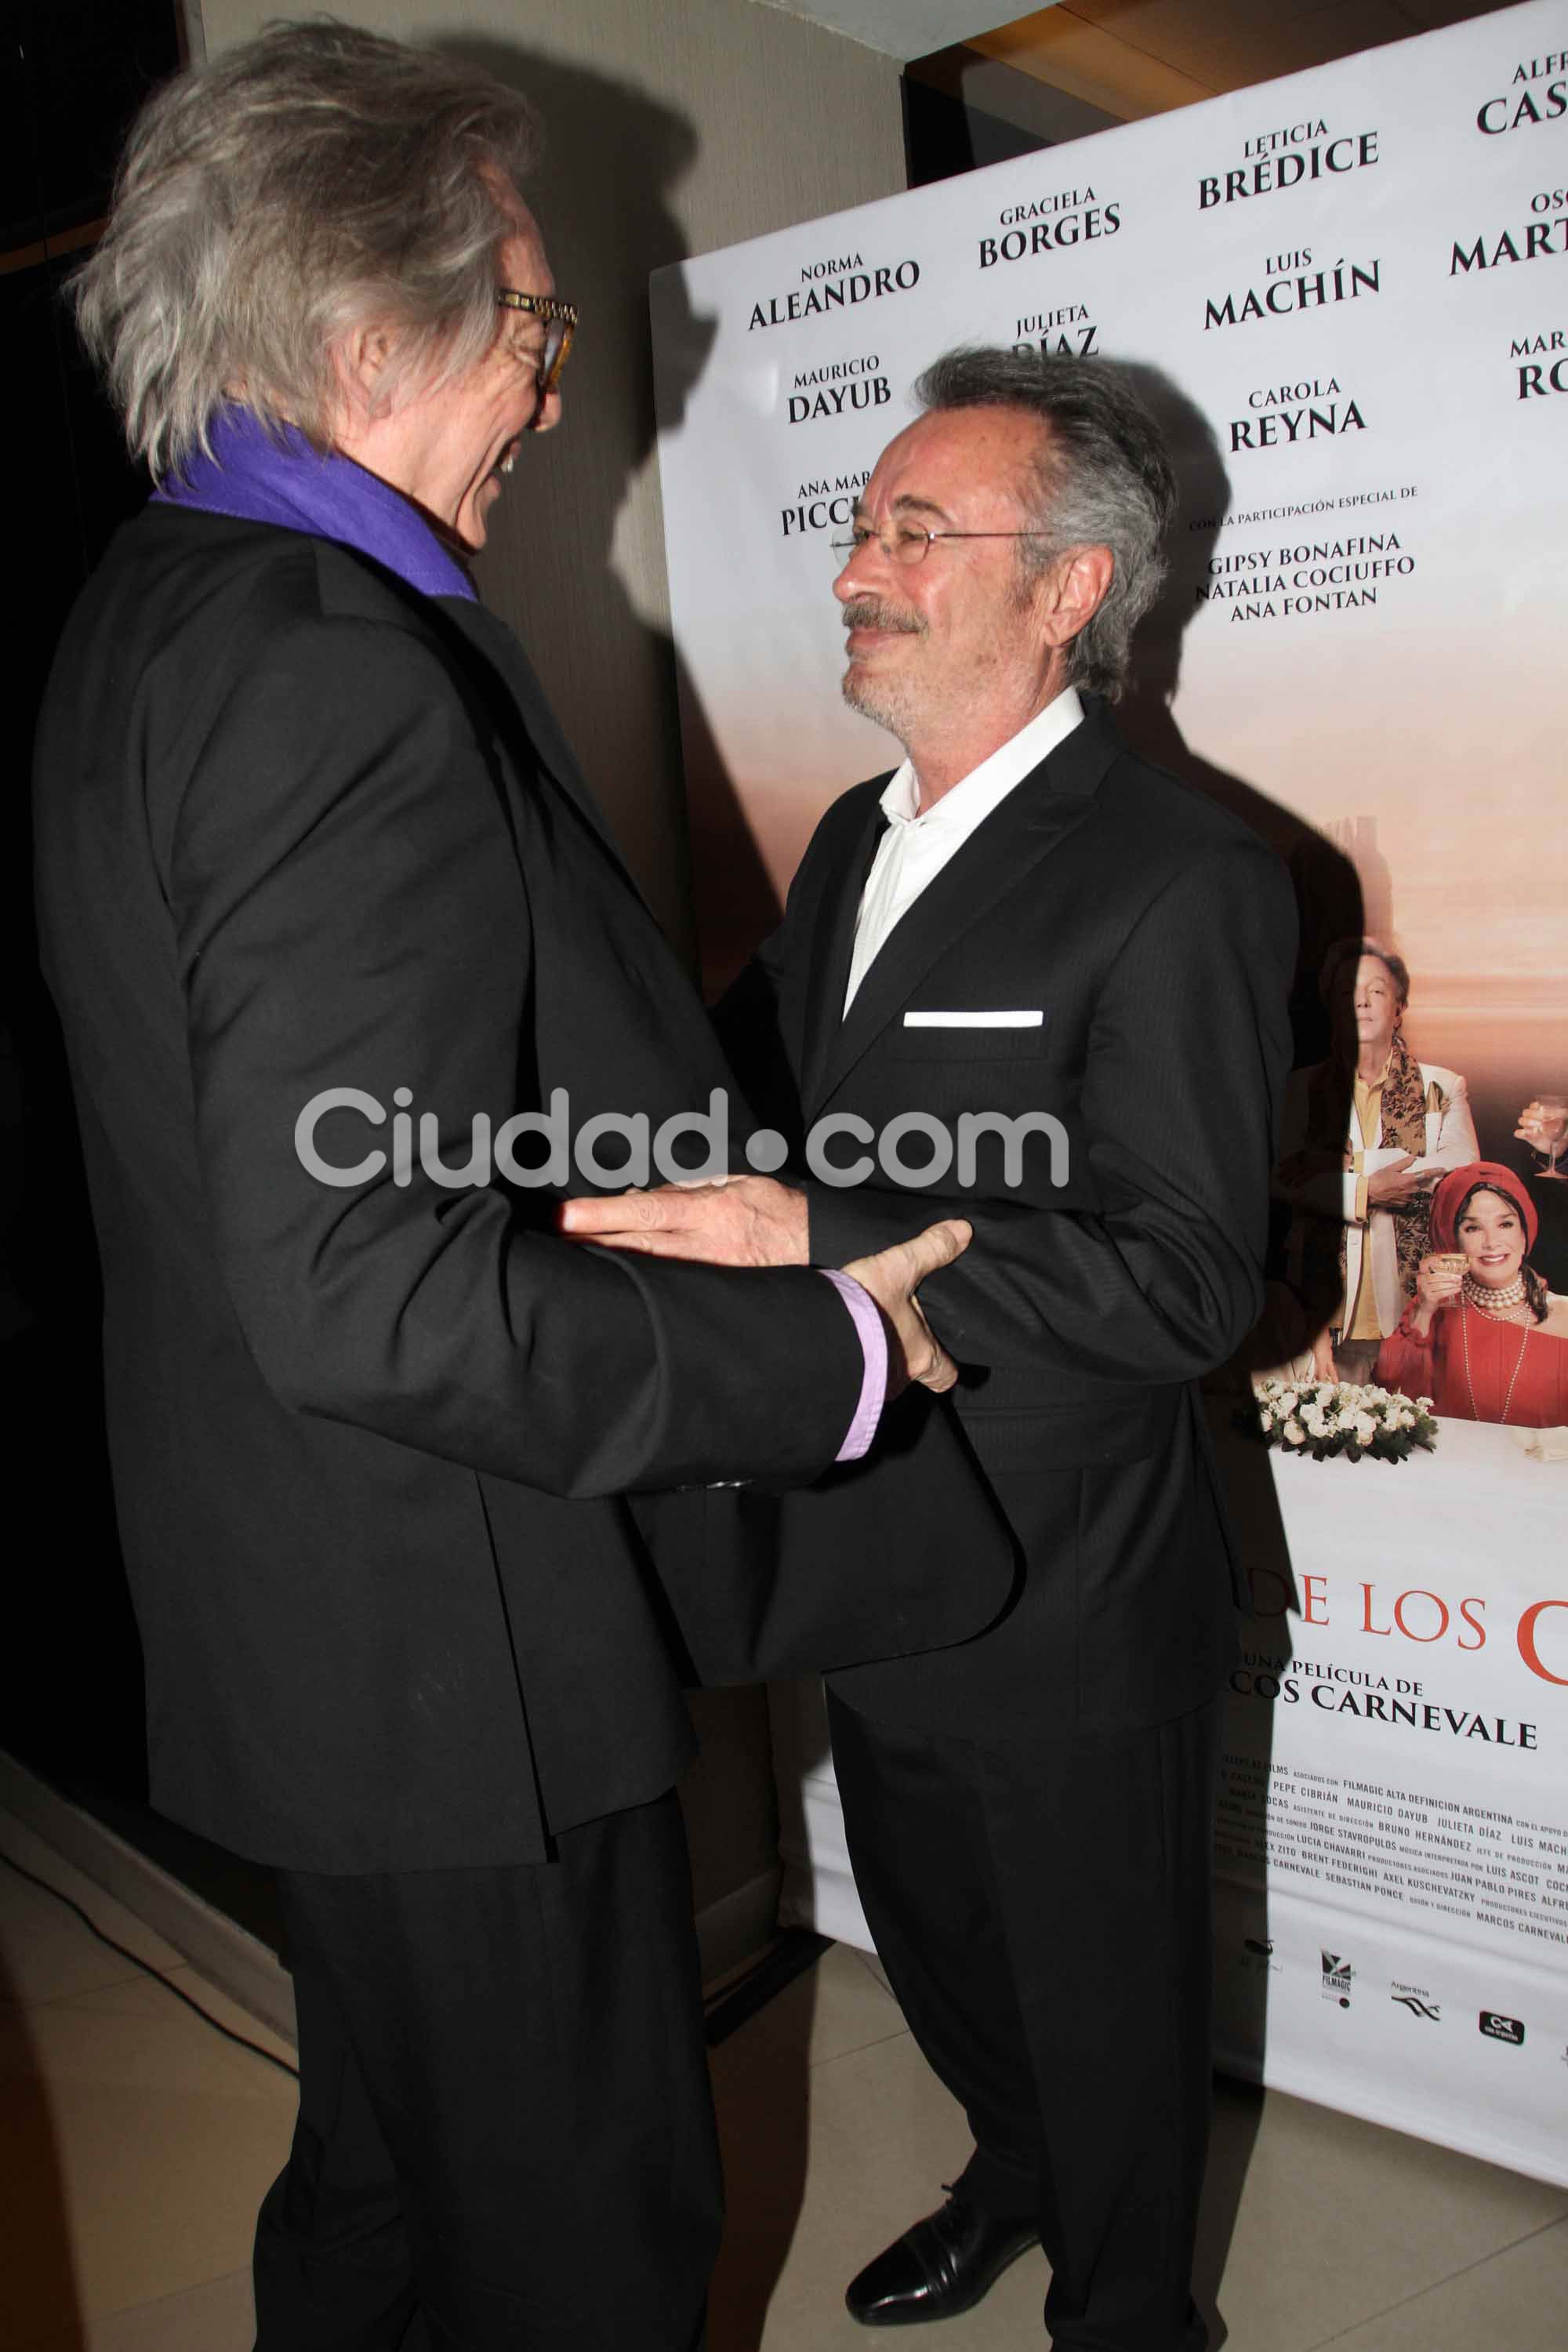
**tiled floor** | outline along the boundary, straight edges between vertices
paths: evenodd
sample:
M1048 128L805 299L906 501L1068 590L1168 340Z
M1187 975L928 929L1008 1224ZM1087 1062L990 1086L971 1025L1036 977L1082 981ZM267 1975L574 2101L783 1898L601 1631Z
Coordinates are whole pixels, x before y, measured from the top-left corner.
M288 2150L295 2089L285 2074L224 2040L130 1963L95 1940L65 1908L0 1865L0 2352L249 2352L251 2318L247 2266L257 2204ZM0 1814L0 1850L74 1897L105 1932L158 1967L218 2018L288 2059L292 2052L183 1965L174 1951L8 1815Z
M272 2067L224 2041L41 1894L0 1867L0 2352L250 2352L251 2315L247 2264L256 2202L287 2151L293 2085ZM1568 2194L1300 2101L1223 2090L1204 2246L1204 2289L1222 2310L1235 2352L1562 2352L1568 2336ZM963 2119L921 2063L875 1965L838 1947L717 2052L715 2078L730 2184L730 2225L715 2285L710 2352L867 2352L874 2341L842 2312L842 2284L855 2269L937 2195L966 2153ZM0 1813L0 1849L71 1893L101 1926L268 2048L289 2053L12 1819ZM931 2352L988 2352L1041 2345L1042 2257L1018 2263L979 2310L931 2334Z

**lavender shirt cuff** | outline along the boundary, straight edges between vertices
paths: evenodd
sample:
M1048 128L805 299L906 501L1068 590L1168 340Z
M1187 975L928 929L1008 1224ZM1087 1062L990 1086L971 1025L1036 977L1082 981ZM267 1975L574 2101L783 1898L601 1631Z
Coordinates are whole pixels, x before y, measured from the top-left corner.
M841 1463L860 1459L868 1451L878 1427L888 1390L888 1346L886 1328L880 1310L866 1290L851 1277L837 1270L820 1269L839 1292L853 1319L863 1350L864 1376L858 1406L836 1461Z

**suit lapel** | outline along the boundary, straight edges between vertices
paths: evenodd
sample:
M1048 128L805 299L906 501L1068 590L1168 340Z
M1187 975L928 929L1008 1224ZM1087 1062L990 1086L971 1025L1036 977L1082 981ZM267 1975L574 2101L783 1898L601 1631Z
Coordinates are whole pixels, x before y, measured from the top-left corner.
M1103 775L1121 747L1103 712L1091 707L1090 715L983 821L896 925L868 969L846 1019L837 1018L847 975L848 951L836 969L837 998L815 1003L807 1034L805 1094L808 1118L817 1111L898 1013L932 965L984 919L998 899L1017 886L1088 814ZM829 885L823 919L837 953L847 929L851 944L866 867L858 879Z
M641 895L624 861L618 845L579 769L519 638L482 605L461 598L438 599L441 611L497 676L519 715L538 764L598 839L630 887Z
M837 845L808 925L807 968L800 1091L804 1101L817 1100L827 1060L839 1030L853 949L860 898L887 822L879 803L883 779L867 789L858 822L846 843Z

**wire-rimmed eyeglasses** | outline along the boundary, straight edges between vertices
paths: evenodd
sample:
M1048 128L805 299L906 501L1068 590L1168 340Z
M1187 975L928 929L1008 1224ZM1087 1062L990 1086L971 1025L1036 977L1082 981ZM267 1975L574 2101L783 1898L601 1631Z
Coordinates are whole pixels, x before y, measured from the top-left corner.
M868 525L857 524L847 538L834 538L829 543L841 566L874 541L889 560L906 568L923 562L932 544L945 540L1016 539L1048 536L1040 530L965 531L929 528L901 521L890 530L875 530Z
M558 299L503 288L497 289L498 305L539 318L544 323L544 342L537 368L538 393L541 404L558 388L559 379L569 354L579 316L577 305Z

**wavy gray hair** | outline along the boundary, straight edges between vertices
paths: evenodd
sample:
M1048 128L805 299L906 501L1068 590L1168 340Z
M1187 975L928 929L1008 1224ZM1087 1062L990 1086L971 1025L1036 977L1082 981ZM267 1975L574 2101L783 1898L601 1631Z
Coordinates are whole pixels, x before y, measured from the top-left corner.
M1178 488L1162 434L1147 406L1111 362L995 347L966 347L949 352L926 369L915 383L916 396L927 411L1006 406L1030 412L1049 430L1032 479L1020 491L1040 536L1019 541L1019 562L1026 578L1037 576L1070 548L1101 544L1112 551L1113 581L1102 603L1069 647L1069 683L1118 699L1128 680L1132 634L1157 597L1166 569L1162 542L1175 510Z
M495 248L514 225L504 201L534 163L539 141L533 110L517 92L472 68L330 21L282 24L174 79L153 97L135 121L120 165L106 235L71 284L79 331L120 412L129 446L162 478L204 448L219 407L236 400L266 420L288 417L325 446L339 392L334 353L353 329L373 320L391 334L384 396L458 373L487 352L496 334Z

